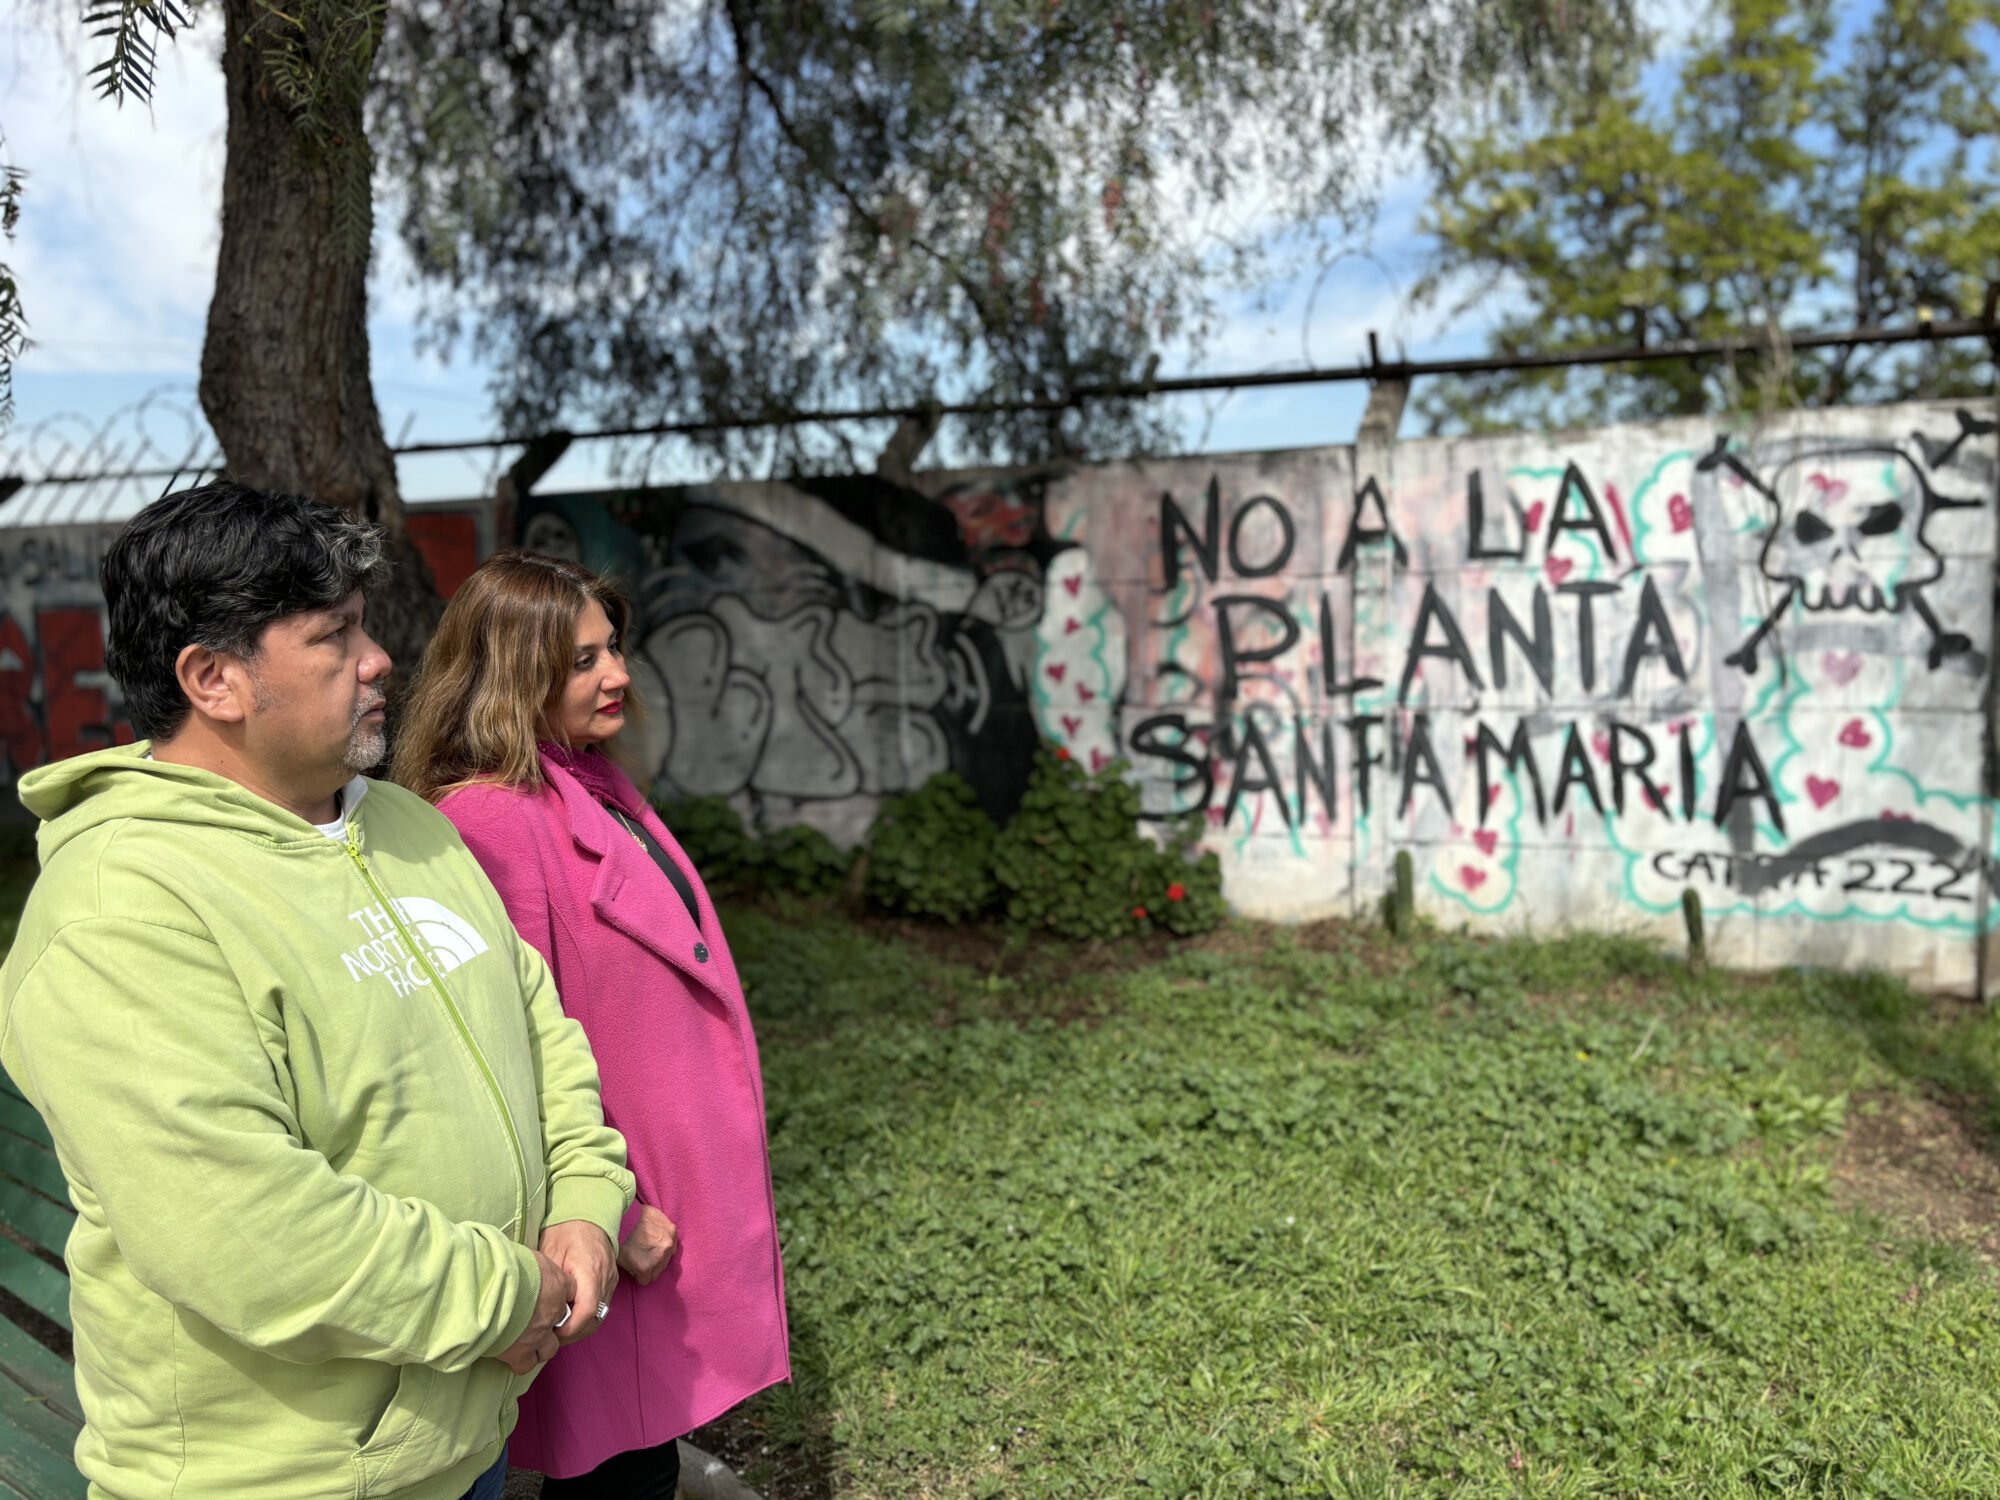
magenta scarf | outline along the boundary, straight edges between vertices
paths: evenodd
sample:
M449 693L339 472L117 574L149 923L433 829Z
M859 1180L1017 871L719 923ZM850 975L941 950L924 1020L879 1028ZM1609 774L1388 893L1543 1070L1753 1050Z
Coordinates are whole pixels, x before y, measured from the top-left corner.
M616 768L602 755L590 750L579 751L549 741L537 741L540 754L570 775L587 792L599 801L616 806L624 805L617 791L622 779Z

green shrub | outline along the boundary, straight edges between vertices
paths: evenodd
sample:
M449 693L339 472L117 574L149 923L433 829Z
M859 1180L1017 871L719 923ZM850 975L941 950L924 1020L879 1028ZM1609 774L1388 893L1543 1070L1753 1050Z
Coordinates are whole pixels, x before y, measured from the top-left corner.
M752 894L770 892L807 896L827 896L838 890L853 860L820 831L804 826L790 826L761 836L748 831L727 798L699 796L656 804L657 810L713 893Z
M1218 857L1210 851L1196 851L1194 847L1200 836L1199 814L1168 828L1165 848L1152 849L1153 865L1141 904L1148 914L1147 921L1177 935L1188 936L1212 930L1226 918L1227 909L1221 893L1222 879Z
M1065 752L1042 748L1019 809L995 844L995 872L1012 919L1077 938L1107 938L1159 926L1183 935L1215 927L1224 915L1219 864L1213 853L1190 859L1198 825L1185 821L1172 827L1165 850L1155 846L1139 833L1140 794L1124 778L1126 763L1118 760L1091 774Z
M806 896L828 896L839 890L852 863L853 855L838 848L823 832L805 825L791 825L766 834L761 841L758 883L763 890Z
M886 800L868 834L868 899L886 910L958 923L981 914L993 905L1000 894L993 867L997 830L979 806L974 789L957 774L946 772L932 776L918 790Z

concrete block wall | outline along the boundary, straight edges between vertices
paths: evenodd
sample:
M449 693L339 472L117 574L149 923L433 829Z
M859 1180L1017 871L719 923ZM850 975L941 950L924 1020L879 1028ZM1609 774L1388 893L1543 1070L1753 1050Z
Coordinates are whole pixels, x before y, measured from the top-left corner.
M1399 849L1413 853L1420 905L1442 924L1492 932L1606 929L1678 944L1682 890L1700 893L1719 964L1882 966L1938 991L1994 987L1991 667L2000 456L1991 404L1941 403L1795 414L1754 424L1697 419L1590 430L1010 471L922 474L923 495L864 476L529 497L517 506L516 539L618 575L639 606L632 662L653 712L633 730L661 791L727 796L768 826L805 821L851 843L886 797L946 768L966 775L997 818L1018 801L1037 742L1051 741L1093 768L1126 759L1151 817L1198 817L1237 910L1281 921L1372 912ZM8 772L119 737L116 689L103 678L94 565L113 527L0 528L0 742Z

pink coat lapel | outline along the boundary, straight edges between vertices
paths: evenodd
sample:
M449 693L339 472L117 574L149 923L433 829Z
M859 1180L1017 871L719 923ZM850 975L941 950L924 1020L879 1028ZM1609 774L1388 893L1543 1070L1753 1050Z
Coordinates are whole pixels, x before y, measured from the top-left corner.
M727 1003L733 976L726 973L721 945L710 945L702 935L721 931L705 886L678 845L643 800L619 798L620 807L643 823L689 879L702 920L699 930L680 898L654 866L650 856L564 767L544 756L544 774L561 795L570 834L578 846L597 857L598 865L590 900L598 917Z

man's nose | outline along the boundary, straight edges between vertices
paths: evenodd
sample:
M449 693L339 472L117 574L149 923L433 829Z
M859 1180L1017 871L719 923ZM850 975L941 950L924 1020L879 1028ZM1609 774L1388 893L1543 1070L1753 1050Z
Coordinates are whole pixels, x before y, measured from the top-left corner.
M374 639L364 634L364 646L358 673L360 680L365 683L371 683L386 677L392 669L393 661Z

